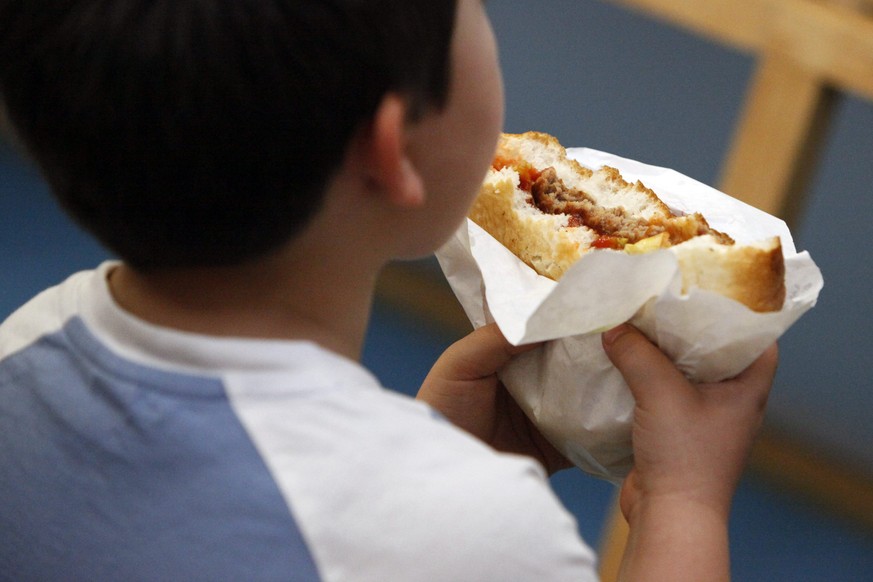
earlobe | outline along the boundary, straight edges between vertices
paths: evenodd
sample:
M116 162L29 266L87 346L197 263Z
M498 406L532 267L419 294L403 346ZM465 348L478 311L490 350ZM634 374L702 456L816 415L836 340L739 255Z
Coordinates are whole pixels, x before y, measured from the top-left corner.
M391 203L408 208L420 207L425 201L425 189L422 177L408 155L406 126L408 106L405 100L397 94L388 93L384 96L373 118L367 147L368 169L370 179L377 189L384 194Z

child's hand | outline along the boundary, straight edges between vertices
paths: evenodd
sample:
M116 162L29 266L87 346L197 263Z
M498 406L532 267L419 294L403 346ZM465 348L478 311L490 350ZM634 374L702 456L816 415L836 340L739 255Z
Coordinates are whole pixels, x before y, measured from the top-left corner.
M508 343L495 325L491 324L477 330L450 346L437 361L424 381L416 398L426 402L457 426L501 451L528 455L538 460L550 474L572 466L537 430L497 378L497 372L510 361L513 356L534 348L536 344L516 347Z
M603 343L607 354L625 378L636 400L632 437L635 457L634 467L621 488L620 506L631 527L618 579L679 582L704 580L725 581L730 579L728 520L732 498L757 431L762 423L764 410L776 369L777 351L774 345L737 378L717 383L695 385L688 381L663 353L632 327L625 325L604 334Z
M635 468L625 482L621 492L621 507L626 518L631 519L640 506L663 500L689 504L727 519L733 494L742 473L755 436L763 420L764 410L776 369L777 349L773 346L736 378L718 383L696 385L689 382L664 354L631 326L621 326L604 335L603 341L607 354L625 378L636 400L633 430Z

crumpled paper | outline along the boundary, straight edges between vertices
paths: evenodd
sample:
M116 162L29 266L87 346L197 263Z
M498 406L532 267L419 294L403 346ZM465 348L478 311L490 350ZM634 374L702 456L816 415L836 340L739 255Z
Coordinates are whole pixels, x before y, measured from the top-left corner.
M786 267L786 300L781 312L755 313L741 304L717 294L695 289L683 297L677 259L668 249L635 256L614 252L596 252L583 256L558 282L542 277L469 219L437 253L437 260L474 327L495 321L511 344L547 342L513 360L500 377L512 395L549 441L581 470L618 483L632 468L631 426L634 402L626 383L603 351L600 333L627 320L642 330L694 381L718 381L738 375L815 303L823 284L822 274L807 252L797 253L790 232L783 221L672 170L653 166L587 148L568 149L569 155L593 170L605 164L619 169L627 182L639 180L654 191L675 212L701 212L711 226L732 236L740 245L777 235L781 237Z

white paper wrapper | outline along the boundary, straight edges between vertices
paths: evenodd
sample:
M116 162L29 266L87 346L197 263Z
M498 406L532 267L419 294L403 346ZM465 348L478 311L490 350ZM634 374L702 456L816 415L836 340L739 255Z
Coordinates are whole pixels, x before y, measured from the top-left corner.
M681 278L675 257L668 249L640 255L611 252L592 252L575 263L557 283L538 274L469 219L437 254L440 265L475 328L495 320L512 344L548 341L544 345L515 359L503 372L502 381L545 436L578 467L590 473L616 482L625 476L632 466L631 428L633 401L629 389L602 349L599 333L628 320L646 333L694 381L719 381L739 374L814 304L823 285L821 273L807 253L797 253L786 223L675 171L647 165L588 148L568 149L569 155L593 170L605 164L619 169L627 181L641 180L675 211L701 212L713 228L730 234L740 245L780 235L785 256L787 297L782 312L756 313L741 304L711 292L695 290L685 297L679 294Z

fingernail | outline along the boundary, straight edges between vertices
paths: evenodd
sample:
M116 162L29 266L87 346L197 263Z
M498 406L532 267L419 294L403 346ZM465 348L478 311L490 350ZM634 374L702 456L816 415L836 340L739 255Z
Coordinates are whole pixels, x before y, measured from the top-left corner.
M602 334L602 341L605 346L609 346L613 344L620 336L628 332L628 327L626 324L622 324L607 331Z

